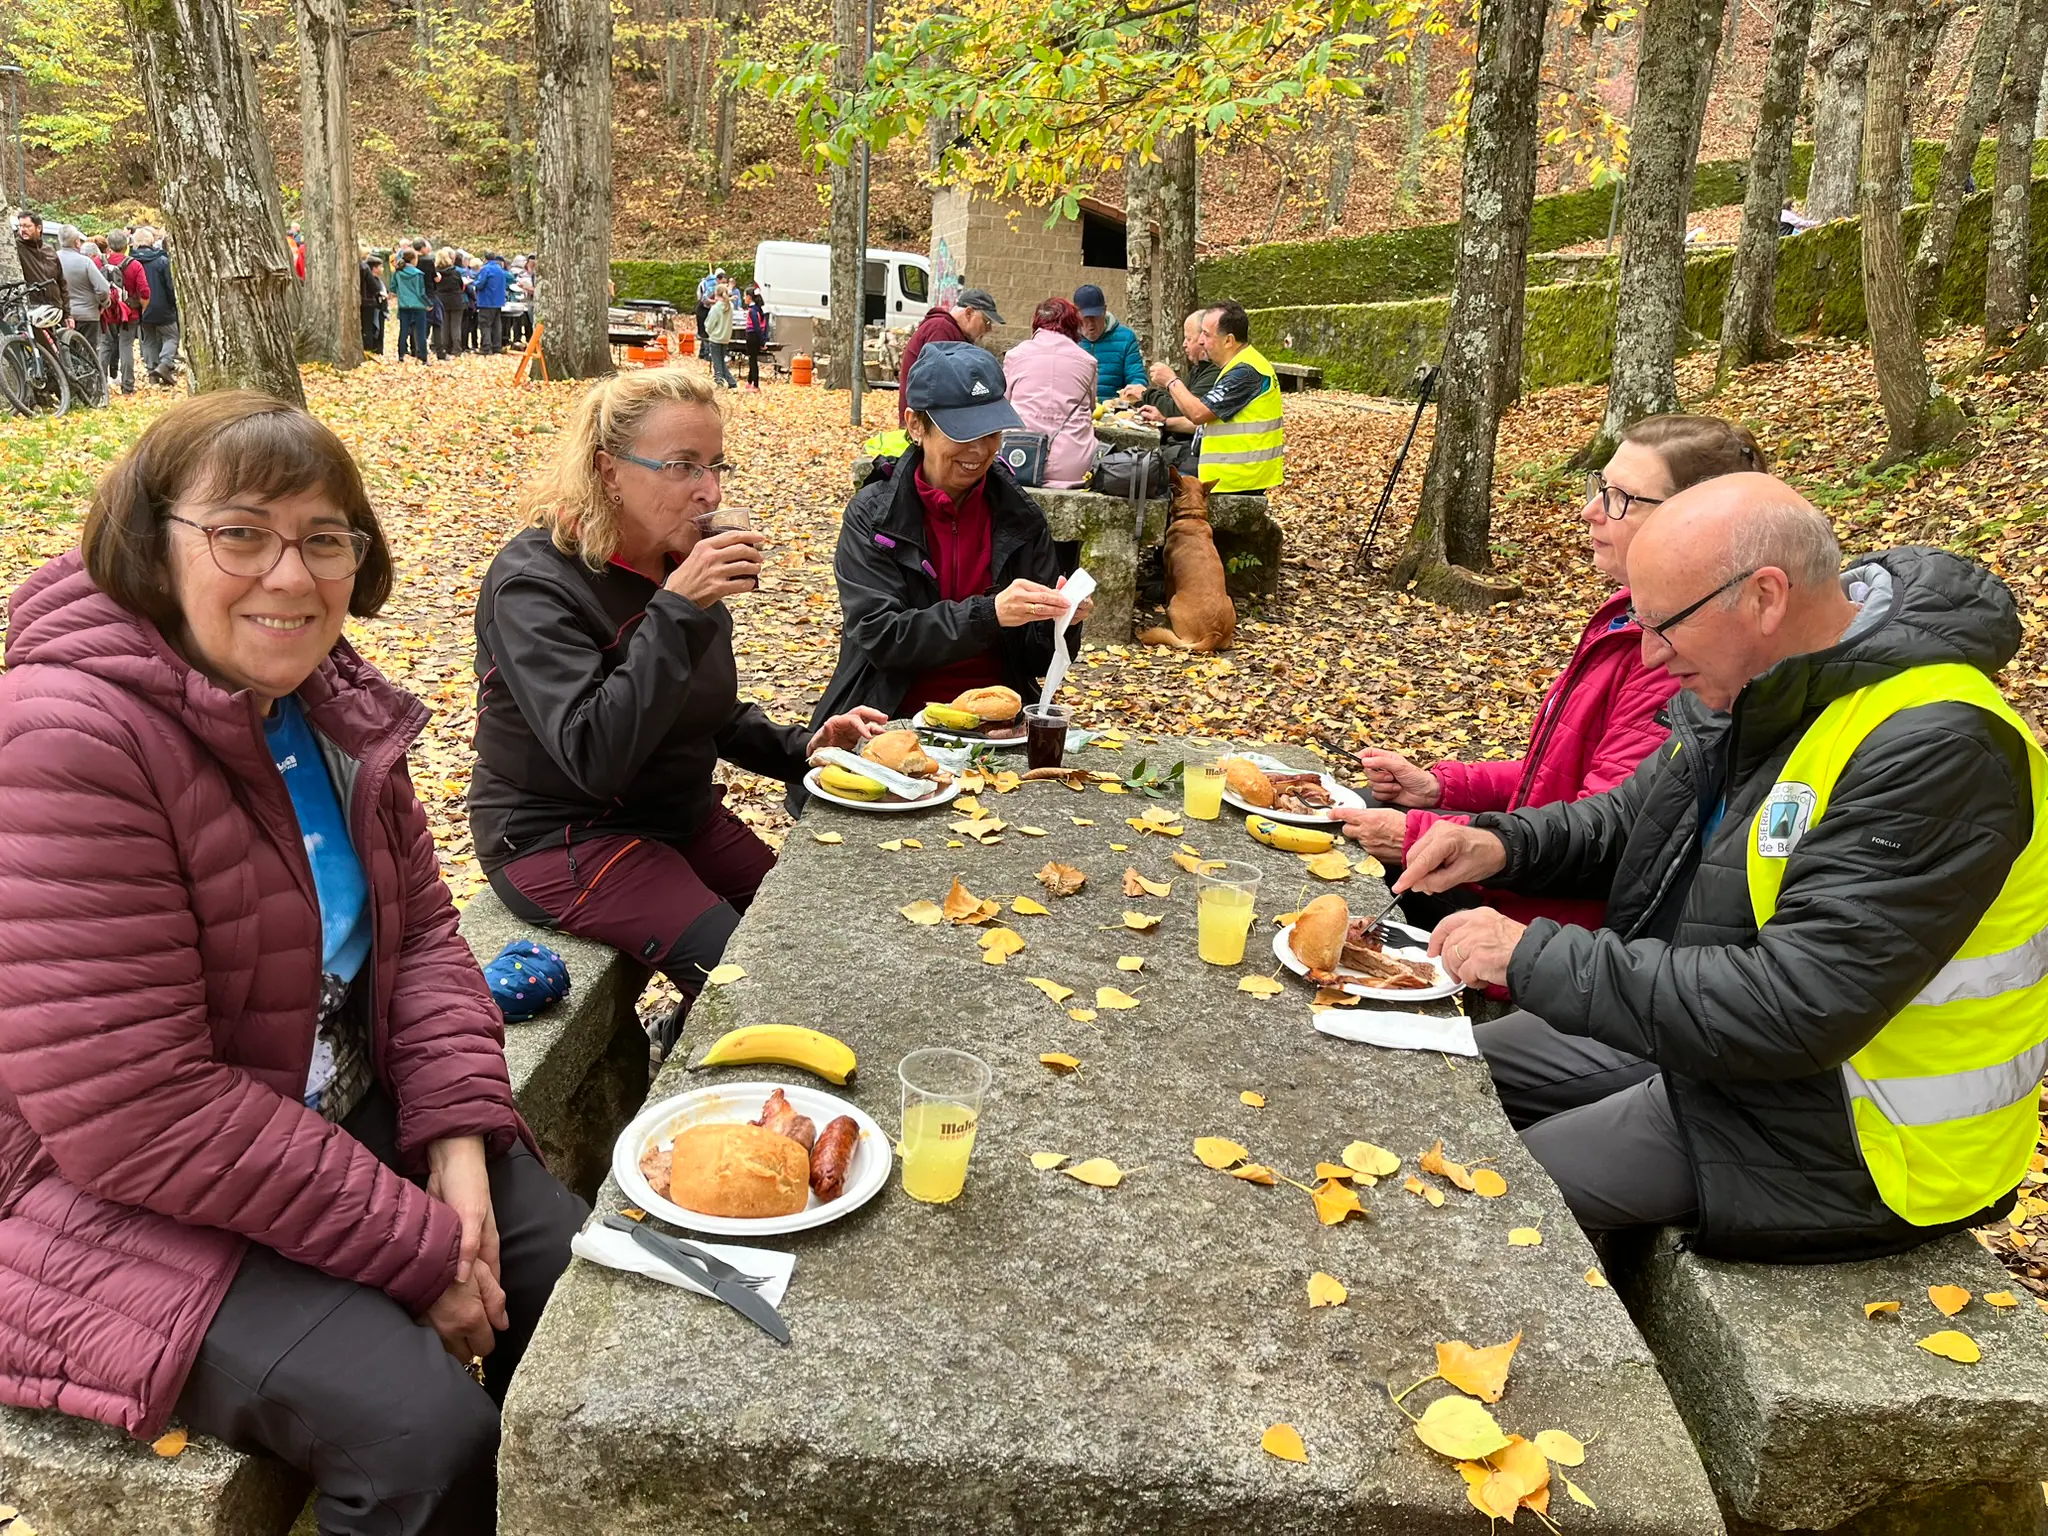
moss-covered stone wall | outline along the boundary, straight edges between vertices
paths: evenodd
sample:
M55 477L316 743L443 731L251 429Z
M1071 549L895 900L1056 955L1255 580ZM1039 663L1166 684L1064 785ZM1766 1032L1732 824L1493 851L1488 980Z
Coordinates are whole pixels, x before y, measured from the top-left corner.
M697 283L715 266L722 266L742 287L753 280L753 262L751 258L716 260L706 258L691 261L671 262L618 260L610 263L610 272L617 300L636 299L664 299L689 313L694 313Z

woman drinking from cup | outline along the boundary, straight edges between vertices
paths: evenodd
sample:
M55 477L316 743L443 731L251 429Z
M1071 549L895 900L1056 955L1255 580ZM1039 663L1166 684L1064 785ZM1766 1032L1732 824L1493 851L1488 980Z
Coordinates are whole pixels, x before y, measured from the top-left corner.
M726 806L713 774L719 761L794 784L809 753L830 745L856 750L885 717L861 708L823 719L814 731L774 723L756 705L740 701L728 598L754 589L762 566L763 534L745 527L716 530L725 478L724 423L710 384L678 366L618 375L595 384L582 399L525 501L532 523L493 559L476 606L478 717L470 812L476 853L500 898L525 920L604 943L666 973L684 993L662 1043L668 1046L775 856Z
M1006 397L1003 368L990 353L970 343L933 342L921 350L905 386L912 450L899 460L881 460L844 512L834 568L845 623L838 664L812 719L821 726L839 712L866 705L890 718L906 718L928 703L947 703L970 689L1001 686L1032 699L1053 657L1053 621L1068 610L1053 540L1044 515L999 464L1000 433L1021 423ZM1076 624L1088 616L1092 601L1077 606ZM1078 627L1069 628L1068 645L1078 649Z
M312 1478L323 1536L492 1532L500 1403L587 1208L537 1161L507 1082L502 1021L465 942L403 761L427 714L341 639L346 617L376 615L392 586L392 560L348 450L304 410L255 393L221 391L177 404L156 420L98 485L79 550L49 562L13 595L0 704L0 1111L7 1189L0 1207L0 1401L94 1418L151 1440L171 1418L244 1449L268 1451Z

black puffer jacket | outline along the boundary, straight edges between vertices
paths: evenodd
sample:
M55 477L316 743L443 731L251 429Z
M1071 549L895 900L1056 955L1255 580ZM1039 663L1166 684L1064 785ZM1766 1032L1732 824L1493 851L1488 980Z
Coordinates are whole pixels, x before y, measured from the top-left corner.
M1584 1036L1659 1063L1697 1172L1701 1252L1734 1258L1819 1263L1904 1250L1944 1230L1910 1226L1885 1207L1861 1159L1839 1070L1947 961L1985 913L2033 829L2025 747L2007 724L1972 706L1944 703L1898 712L1869 735L1849 760L1823 816L1790 857L1774 920L1760 934L1749 900L1745 859L1754 818L1797 740L1830 701L1916 664L1962 661L1993 675L2016 652L2022 633L2010 591L1984 569L1940 550L1909 548L1874 557L1843 576L1865 612L1837 647L1789 659L1750 683L1727 716L1710 712L1687 692L1673 700L1673 740L1611 793L1473 820L1505 841L1509 864L1495 883L1542 894L1605 897L1608 925L1596 932L1536 920L1513 954L1508 981L1514 1000L1565 1033ZM1701 854L1699 829L1725 792L1725 812ZM2011 1197L1959 1224L1974 1225L1999 1215Z

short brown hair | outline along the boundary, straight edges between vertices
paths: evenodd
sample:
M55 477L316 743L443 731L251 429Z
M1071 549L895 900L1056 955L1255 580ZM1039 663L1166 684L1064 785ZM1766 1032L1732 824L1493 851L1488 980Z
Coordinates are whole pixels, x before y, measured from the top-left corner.
M1619 440L1655 451L1663 460L1675 494L1707 480L1729 473L1768 472L1767 456L1749 429L1715 416L1674 413L1641 418L1623 431Z
M376 615L390 595L394 573L389 550L351 454L336 435L302 408L253 391L220 391L183 400L161 415L98 482L81 540L84 565L98 587L123 606L165 627L182 617L165 576L168 541L165 518L177 501L195 492L274 498L322 488L355 529L370 534L370 545L354 579L348 611L359 618Z

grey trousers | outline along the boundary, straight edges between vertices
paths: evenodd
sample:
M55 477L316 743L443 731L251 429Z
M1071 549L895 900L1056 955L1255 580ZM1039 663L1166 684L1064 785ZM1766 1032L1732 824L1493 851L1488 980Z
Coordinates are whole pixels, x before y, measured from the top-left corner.
M158 324L142 324L138 331L143 370L148 377L162 384L174 384L180 336L179 323L174 321Z
M117 377L123 393L133 394L135 385L135 362L134 345L137 329L135 322L103 322L100 343L102 363L111 378Z
M1695 1175L1658 1066L1584 1037L1565 1036L1525 1009L1475 1027L1475 1035L1505 1109L1529 1150L1555 1181L1582 1228L1590 1233L1690 1221L1696 1213Z

